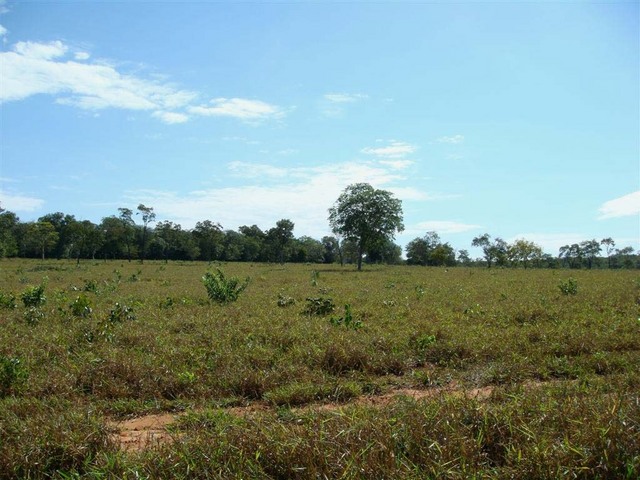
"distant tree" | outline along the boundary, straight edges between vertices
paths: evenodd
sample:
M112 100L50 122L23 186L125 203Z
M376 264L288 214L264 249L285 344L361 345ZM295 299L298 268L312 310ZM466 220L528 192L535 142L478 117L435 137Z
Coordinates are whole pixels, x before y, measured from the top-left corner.
M373 264L381 263L395 265L402 263L402 248L390 239L384 240L386 241L378 242L368 249L365 259L366 263Z
M58 237L54 245L51 245L49 254L54 257L59 258L67 258L71 256L70 250L73 242L73 237L77 221L73 215L67 215L61 212L57 212L53 213L49 213L37 219L38 222L46 222L51 224L56 232Z
M269 259L266 242L267 235L257 225L247 226L240 226L239 231L243 237L243 252L242 259L245 261L268 261Z
M155 221L156 215L153 210L153 207L147 207L143 204L139 204L137 208L138 211L137 214L140 214L143 222L142 228L142 232L140 246L140 259L143 263L145 258L146 249L149 233L149 224Z
M407 263L411 265L440 265L443 260L442 257L443 251L441 250L438 254L438 259L432 257L434 252L441 244L439 235L434 230L426 233L423 237L416 238L408 243L406 247Z
M122 233L122 239L126 247L128 261L131 262L132 256L132 246L134 241L135 235L135 222L132 217L133 217L133 210L126 208L118 208L120 213L119 218L121 222L122 226L121 235Z
M335 263L340 255L339 248L339 244L337 238L333 236L324 236L321 241L323 246L323 263L330 264Z
M294 262L305 263L323 263L324 259L324 248L323 243L308 236L303 236L293 241L293 249L294 253L292 259Z
M197 222L193 231L193 235L196 241L200 251L200 259L207 261L211 261L217 259L222 253L224 235L222 231L222 226L218 223L214 223L208 219L202 222Z
M429 264L435 266L455 266L456 262L455 251L449 243L439 243L432 251L429 258Z
M601 245L605 246L605 250L607 255L607 263L609 270L611 267L611 254L613 251L615 246L615 242L612 238L608 237L609 238L602 239L600 243Z
M154 236L150 243L149 248L151 256L157 258L161 258L165 260L195 260L198 256L200 252L193 236L187 231L182 230L181 225L168 221L157 223L154 233Z
M563 259L566 267L567 266L570 268L581 268L582 264L583 257L583 253L582 249L580 245L576 243L573 244L561 246L559 250L559 258Z
M41 256L42 260L45 260L46 252L55 246L58 242L59 236L51 222L43 221L33 223L29 224L27 231L31 244Z
M586 259L588 268L591 269L595 260L596 260L601 251L601 247L600 242L594 239L591 240L580 242L580 247Z
M329 222L333 232L342 235L347 240L357 243L357 268L361 271L363 255L370 250L394 238L396 231L400 232L404 230L401 202L399 199L394 198L393 194L387 191L375 189L367 183L357 183L347 187L329 210Z
M84 256L94 259L97 251L101 247L104 240L104 235L98 226L87 220L76 222L70 225L70 235L71 241L70 252L74 252L76 259L76 263L80 264L80 258Z
M289 248L294 237L293 233L294 223L288 219L282 219L277 222L275 227L270 229L267 233L267 241L271 248L272 255L272 259L282 264L284 263L289 253Z
M462 249L458 251L457 260L461 265L467 266L471 265L472 261L468 251L464 249Z
M508 258L507 251L508 253L508 244L498 236L492 243L490 234L485 233L483 235L476 237L472 240L472 246L482 248L487 266L489 268L494 264L500 266L506 265Z
M514 265L518 265L521 264L525 269L529 267L531 262L538 260L542 257L543 253L542 247L541 247L533 242L523 239L519 239L508 246L508 254L509 258Z
M631 268L638 267L638 260L640 260L636 254L634 260L634 250L630 245L621 249L616 249L614 257L615 263L618 268Z
M0 207L0 258L17 256L19 253L17 233L18 227L20 223L19 219L15 213L5 210Z

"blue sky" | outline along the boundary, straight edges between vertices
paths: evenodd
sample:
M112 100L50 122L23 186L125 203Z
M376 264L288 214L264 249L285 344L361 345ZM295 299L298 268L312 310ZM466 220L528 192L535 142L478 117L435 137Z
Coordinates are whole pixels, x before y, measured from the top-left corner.
M433 229L456 248L470 249L471 238L486 232L509 241L526 237L556 256L559 246L593 238L613 237L618 247L640 247L640 11L638 2L493 2L489 3L345 2L13 2L0 0L0 117L0 202L26 222L57 210L97 222L123 207L134 208L140 203L154 207L158 220L172 220L187 229L208 218L230 229L255 224L266 230L283 217L295 222L294 235L320 237L329 233L327 210L347 185L364 181L402 198L406 230L396 238L400 245Z

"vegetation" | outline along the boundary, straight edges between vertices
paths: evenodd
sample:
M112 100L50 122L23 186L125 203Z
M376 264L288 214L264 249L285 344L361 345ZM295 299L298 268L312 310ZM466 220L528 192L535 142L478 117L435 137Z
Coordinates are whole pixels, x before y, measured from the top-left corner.
M637 478L640 474L640 310L640 280L633 270L567 270L372 266L362 273L332 265L230 263L219 266L226 279L252 277L251 285L232 304L211 303L201 280L205 264L146 260L143 265L125 261L90 262L5 259L1 261L0 358L0 478L417 478ZM154 441L131 448L118 435L124 420L164 412L176 417ZM45 301L19 301L27 290Z

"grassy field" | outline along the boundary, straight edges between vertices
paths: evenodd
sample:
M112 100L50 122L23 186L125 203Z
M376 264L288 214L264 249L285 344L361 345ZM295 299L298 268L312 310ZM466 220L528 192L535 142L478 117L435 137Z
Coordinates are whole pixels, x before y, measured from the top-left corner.
M1 260L0 270L0 478L632 478L640 477L640 276L637 271L594 271L387 267L369 267L359 274L350 267L315 265L89 262ZM235 303L220 304L209 301L201 276L219 267L229 276L252 279ZM127 419L171 413L154 440L126 447L118 434Z

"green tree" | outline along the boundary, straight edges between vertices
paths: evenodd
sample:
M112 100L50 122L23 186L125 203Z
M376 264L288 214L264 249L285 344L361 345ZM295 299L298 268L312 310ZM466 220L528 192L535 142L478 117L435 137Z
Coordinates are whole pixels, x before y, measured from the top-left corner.
M122 224L121 237L126 247L128 261L131 262L132 256L132 246L134 241L135 235L135 223L133 219L133 210L126 208L118 208L120 213L119 218Z
M223 248L223 243L224 235L222 231L222 227L219 223L215 223L209 220L206 220L202 222L197 222L193 231L193 235L200 250L200 259L207 261L211 261L216 259L221 255Z
M477 237L472 240L472 247L481 247L483 251L484 257L487 263L487 267L489 268L494 264L499 266L503 266L507 263L508 257L507 253L508 251L508 246L505 241L498 237L495 240L491 241L491 236L486 233Z
M293 235L294 223L288 219L282 219L277 222L275 227L270 229L266 235L268 244L271 246L272 259L277 261L282 264L285 263L289 253L289 248L294 237Z
M340 255L339 249L340 249L338 241L336 237L332 236L324 236L321 241L323 248L323 263L330 264L334 263Z
M472 261L468 251L464 249L462 249L458 251L457 260L461 265L467 266L471 265Z
M541 247L533 242L523 239L518 239L508 247L508 252L509 258L514 265L522 264L525 269L528 268L531 262L541 259L543 254L543 251Z
M18 245L17 231L20 221L16 214L12 212L4 210L0 207L0 258L17 256L19 252Z
M613 251L615 246L615 242L611 237L607 237L609 238L602 239L600 243L601 245L605 246L605 250L607 255L607 263L609 270L611 267L611 254Z
M601 251L601 247L600 242L594 239L591 240L580 242L580 247L587 261L587 265L588 269L592 268L594 263Z
M329 210L329 222L333 232L341 235L347 240L355 242L357 246L357 267L360 272L364 254L385 243L394 239L396 231L400 232L404 230L401 201L395 198L391 192L375 189L367 183L356 183L347 187Z
M50 213L38 218L37 222L46 222L51 224L54 228L58 236L55 244L50 246L50 255L59 259L62 258L69 258L71 255L71 250L74 239L75 226L77 221L73 215L66 215L61 212L57 212L53 213Z
M146 246L148 241L149 233L149 224L155 221L156 215L153 211L153 207L147 207L143 204L139 204L137 208L138 211L137 214L140 214L143 222L142 228L142 232L140 244L140 258L141 262L144 262L146 251Z
M30 243L41 256L44 261L46 252L56 245L59 239L59 236L54 226L50 222L42 221L29 224L27 232Z

